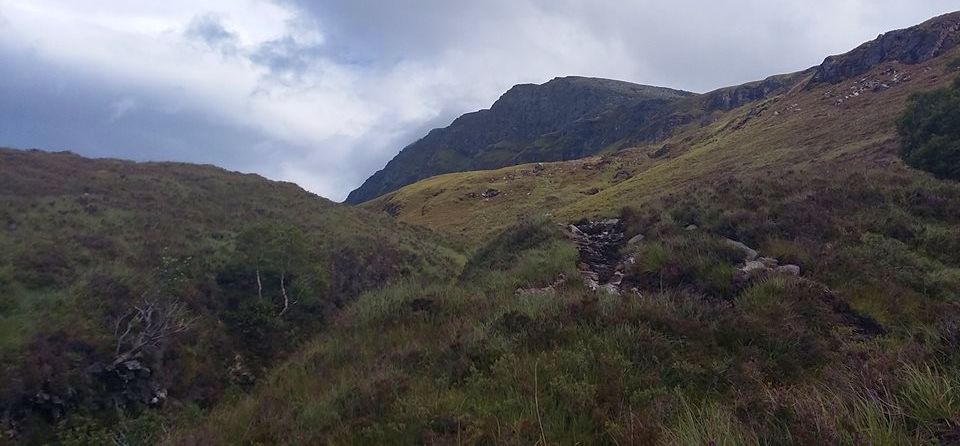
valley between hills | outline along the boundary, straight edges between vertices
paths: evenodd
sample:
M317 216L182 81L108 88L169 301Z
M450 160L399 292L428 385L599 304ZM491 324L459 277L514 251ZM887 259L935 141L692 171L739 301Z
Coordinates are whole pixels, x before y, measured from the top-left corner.
M0 444L458 444L612 444L740 445L751 444L960 444L960 38L960 11L887 34L807 70L701 94L603 79L567 77L511 89L489 109L469 114L411 144L339 205L295 186L207 166L84 158L74 154L2 149L0 157Z

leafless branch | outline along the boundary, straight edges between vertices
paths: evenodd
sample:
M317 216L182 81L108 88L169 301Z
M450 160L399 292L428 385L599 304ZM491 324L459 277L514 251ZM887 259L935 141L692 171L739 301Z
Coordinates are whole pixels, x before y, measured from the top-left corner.
M185 304L177 301L165 302L145 298L141 305L135 305L125 314L117 320L115 328L116 343L114 364L118 364L134 358L148 346L156 346L168 338L188 330L196 320L189 317Z

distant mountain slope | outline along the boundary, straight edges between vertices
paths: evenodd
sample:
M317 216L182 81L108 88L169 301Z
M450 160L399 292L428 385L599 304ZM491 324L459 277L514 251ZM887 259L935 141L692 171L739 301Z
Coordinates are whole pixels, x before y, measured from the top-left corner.
M597 140L590 128L591 123L601 120L604 115L627 109L640 121L670 102L693 95L691 93L612 80L577 77L556 78L542 85L517 85L504 94L491 108L461 116L448 127L431 131L427 136L407 147L347 198L347 203L361 203L421 179L443 173L494 168L526 162L574 159L594 153L613 141ZM540 138L556 139L556 135L564 135L564 142L529 150Z
M490 169L525 163L569 160L662 141L673 135L676 128L693 123L705 124L713 121L714 115L788 91L803 81L811 80L808 85L833 83L862 74L881 63L892 61L914 64L945 54L960 42L960 13L950 13L910 28L886 33L846 54L828 57L823 64L801 72L771 77L764 80L721 89L701 95L598 79L560 78L540 86L528 85L518 86L508 92L491 109L463 116L446 129L438 129L405 149L382 170L376 173L348 197L347 203L359 204L418 180L445 173Z
M643 124L630 124L630 113L620 113L594 125L622 138L626 135L654 134L651 128L672 129L659 137L613 154L545 165L541 170L528 164L496 170L447 174L421 181L369 202L365 207L386 210L401 220L443 230L470 239L484 238L522 217L545 212L571 220L586 215L607 215L618 212L624 203L676 193L733 175L752 175L783 168L809 168L810 175L835 164L860 172L878 162L899 166L894 121L910 94L949 83L957 49L960 12L941 16L910 29L892 32L845 55L828 57L823 66L674 101L658 113L648 117ZM839 64L857 66L852 77L837 78L821 75ZM884 47L863 66L865 48ZM498 191L496 197L481 197L489 188ZM872 159L868 165L861 164L865 157Z

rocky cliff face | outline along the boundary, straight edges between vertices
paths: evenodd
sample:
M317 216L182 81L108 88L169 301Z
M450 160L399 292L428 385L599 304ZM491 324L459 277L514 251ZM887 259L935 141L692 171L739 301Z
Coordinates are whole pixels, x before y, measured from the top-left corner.
M556 79L543 85L519 85L507 92L489 109L462 116L447 128L435 130L419 141L409 146L349 196L346 202L354 204L364 202L425 178L445 173L498 168L516 164L576 159L611 150L658 142L669 137L678 126L710 119L715 112L728 111L787 92L792 88L823 83L835 83L858 76L885 62L896 61L907 64L921 63L940 55L960 44L960 11L929 20L917 26L884 34L846 54L828 57L822 64L800 72L769 77L763 80L720 89L701 95L610 80L574 77Z
M906 29L888 32L879 36L876 40L866 43L846 54L828 57L818 69L812 80L815 83L835 83L859 75L884 62L897 61L907 64L915 64L924 62L940 55L960 43L960 12L954 12L930 20L922 24Z
M624 110L634 110L640 119L675 101L694 95L687 92L604 79L568 77L555 79L542 85L519 85L510 89L489 109L463 115L446 128L433 130L425 137L407 147L382 170L376 173L348 197L347 203L361 203L419 180L440 174L468 170L491 169L527 161L550 161L577 158L603 148L593 145L591 124L603 120L605 116ZM535 144L542 139L554 142L546 145ZM563 141L556 140L559 135L564 135Z

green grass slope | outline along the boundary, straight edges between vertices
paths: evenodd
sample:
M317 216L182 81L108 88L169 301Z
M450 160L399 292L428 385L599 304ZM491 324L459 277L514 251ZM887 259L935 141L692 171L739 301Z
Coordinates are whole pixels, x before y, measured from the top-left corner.
M791 89L681 127L666 143L575 161L444 175L424 180L363 205L455 237L475 252L456 283L430 287L402 285L363 295L340 314L333 326L276 369L260 387L172 430L163 440L170 444L719 444L954 444L960 441L960 254L960 185L903 165L895 123L912 94L948 85L958 74L956 49L916 65L887 61L839 82L811 82L816 72L808 71ZM619 217L627 239L639 240L620 249L629 264L624 277L637 291L618 295L590 291L579 280L577 253L557 226L586 217ZM801 274L739 274L740 259L724 238L742 241L765 255L799 267Z
M731 177L777 178L788 170L800 176L828 178L845 171L894 173L922 181L925 174L904 168L898 156L899 145L895 122L912 93L949 85L956 73L949 65L960 53L953 51L925 64L913 65L887 62L854 79L835 84L807 84L811 75L785 93L754 102L725 113L714 113L708 120L684 126L664 142L592 158L565 162L515 166L497 170L447 174L422 181L362 205L368 209L386 211L402 221L441 230L474 244L527 216L549 214L560 220L573 220L588 216L614 216L624 205L637 205L669 195L696 193L697 189ZM492 188L500 194L487 198L481 194ZM874 82L890 88L873 90ZM892 79L909 79L895 84Z
M119 416L137 415L161 392L177 405L210 404L231 389L249 385L273 359L294 350L297 344L325 326L330 314L359 293L400 279L443 281L459 270L460 256L425 231L398 224L388 218L334 204L292 185L206 166L87 159L68 153L30 152L0 149L0 376L0 420L21 442L49 442L67 420L86 417L109 426ZM189 330L154 342L130 356L150 371L138 374L125 370L91 373L103 365L110 367L128 344L118 345L118 328L135 308L149 302L165 308L183 307ZM256 242L266 245L257 261L249 253ZM260 234L289 233L293 244ZM280 316L284 293L295 303ZM260 294L256 285L257 267L262 278ZM133 335L143 332L141 326L134 326ZM233 376L226 370L242 366ZM279 253L267 250L282 245Z

